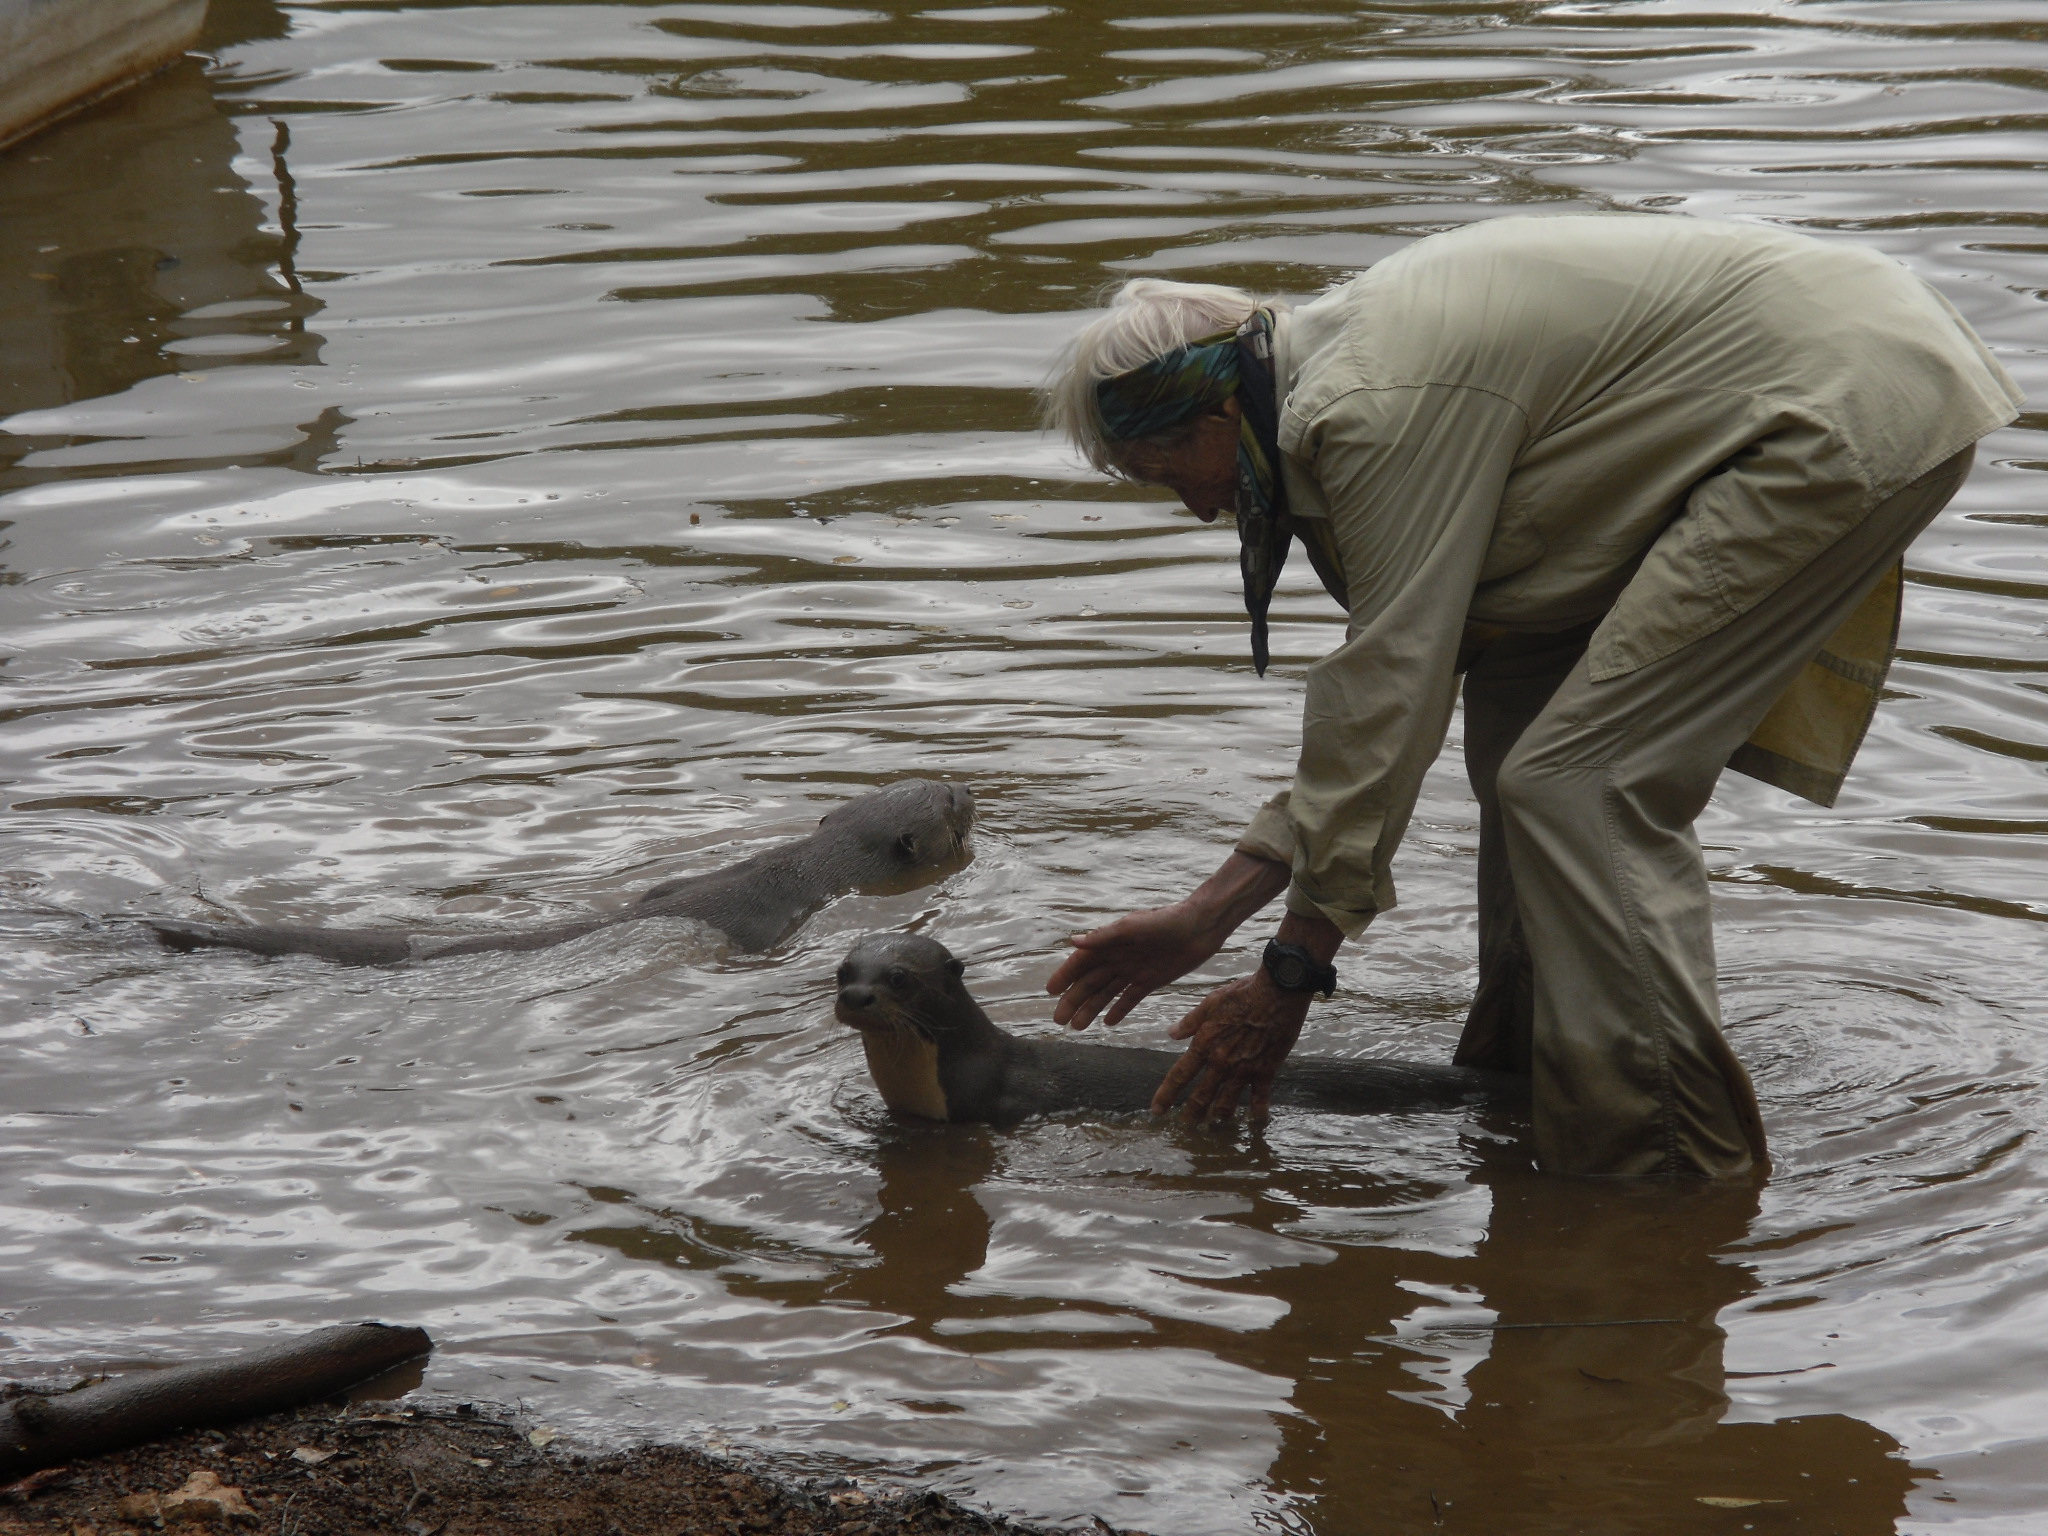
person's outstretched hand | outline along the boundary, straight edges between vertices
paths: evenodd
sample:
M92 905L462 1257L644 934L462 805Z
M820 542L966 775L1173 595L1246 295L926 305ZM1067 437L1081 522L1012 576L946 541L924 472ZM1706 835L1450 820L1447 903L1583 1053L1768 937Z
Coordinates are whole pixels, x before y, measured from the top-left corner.
M1262 970L1215 988L1169 1032L1172 1038L1192 1041L1162 1082L1150 1106L1155 1115L1168 1113L1186 1092L1182 1115L1193 1125L1227 1118L1247 1094L1251 1121L1262 1122L1267 1115L1273 1079L1300 1035L1308 1010L1311 994L1283 991Z
M1128 915L1075 939L1073 952L1048 979L1047 991L1059 998L1054 1021L1078 1030L1087 1027L1106 1007L1105 1026L1115 1025L1150 993L1209 960L1247 917L1286 887L1292 874L1288 865L1234 850L1217 872L1181 902Z
M1134 913L1074 939L1074 950L1047 981L1047 992L1058 996L1054 1022L1080 1030L1102 1013L1105 1026L1114 1026L1153 990L1179 978L1214 955L1229 935L1187 900L1168 906Z

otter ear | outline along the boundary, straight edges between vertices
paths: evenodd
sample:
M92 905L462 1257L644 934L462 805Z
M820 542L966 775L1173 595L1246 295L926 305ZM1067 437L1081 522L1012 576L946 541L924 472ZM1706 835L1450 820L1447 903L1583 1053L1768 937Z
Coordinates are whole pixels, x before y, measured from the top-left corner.
M965 963L957 958L949 958L945 968L950 977L957 981L964 976Z
M915 861L918 857L918 840L915 833L904 833L896 841L897 850L907 861Z

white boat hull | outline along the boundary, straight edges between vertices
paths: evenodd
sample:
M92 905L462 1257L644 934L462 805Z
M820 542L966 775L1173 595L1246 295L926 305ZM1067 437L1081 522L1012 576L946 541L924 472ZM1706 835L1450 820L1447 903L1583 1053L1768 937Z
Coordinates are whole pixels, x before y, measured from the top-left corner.
M173 63L196 41L205 18L206 0L0 0L0 148Z

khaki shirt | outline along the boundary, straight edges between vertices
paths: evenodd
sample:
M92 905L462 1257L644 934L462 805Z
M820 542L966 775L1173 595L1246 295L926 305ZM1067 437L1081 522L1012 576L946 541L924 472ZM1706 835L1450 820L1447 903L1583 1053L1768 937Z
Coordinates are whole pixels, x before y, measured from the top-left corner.
M1665 657L1749 610L1876 505L2017 414L2021 394L1951 305L1905 268L1875 251L1762 227L1654 214L1499 218L1421 241L1280 320L1275 339L1281 449L1291 511L1341 574L1350 616L1344 644L1310 668L1296 779L1257 816L1238 847L1293 865L1290 909L1327 916L1352 936L1395 901L1389 865L1449 722L1467 626L1544 633L1599 620L1586 656L1596 682ZM1734 765L1828 804L1856 750L1892 651L1899 593L1897 576L1881 586L1773 711Z

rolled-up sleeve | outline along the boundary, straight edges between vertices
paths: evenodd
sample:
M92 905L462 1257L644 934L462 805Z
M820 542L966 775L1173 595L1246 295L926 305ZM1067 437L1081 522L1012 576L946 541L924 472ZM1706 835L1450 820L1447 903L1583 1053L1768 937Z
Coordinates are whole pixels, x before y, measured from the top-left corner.
M1287 808L1291 791L1283 790L1263 805L1236 844L1235 851L1291 866L1294 860L1296 841Z
M1263 809L1238 846L1252 852L1286 848L1271 819L1283 813L1292 835L1290 910L1325 916L1352 937L1396 901L1390 864L1405 831L1424 775L1440 749L1456 695L1456 661L1467 613L1527 424L1520 409L1504 397L1463 386L1431 384L1354 390L1329 403L1300 433L1295 455L1322 489L1352 604L1345 643L1308 670L1301 751L1292 790Z

